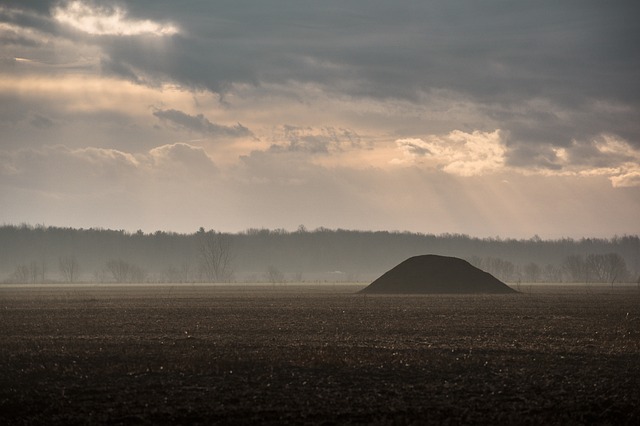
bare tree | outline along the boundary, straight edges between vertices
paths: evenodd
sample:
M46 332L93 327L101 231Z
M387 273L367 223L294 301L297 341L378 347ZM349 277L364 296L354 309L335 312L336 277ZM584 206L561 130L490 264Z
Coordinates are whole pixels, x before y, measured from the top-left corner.
M190 259L186 259L181 263L179 271L180 281L184 283L191 282L193 281L191 269L191 264L189 260Z
M285 282L285 278L284 273L283 273L276 267L271 265L268 268L266 275L267 280L273 285Z
M106 268L113 278L115 282L119 283L123 283L127 281L129 276L129 270L131 265L127 262L121 259L117 260L111 259L106 264Z
M543 270L543 274L545 282L557 283L562 281L562 269L556 265L546 264Z
M29 264L29 280L31 283L35 283L38 281L39 273L37 262L33 261Z
M623 257L617 253L610 253L605 255L607 266L608 273L607 277L612 286L614 282L623 282L628 281L631 275L627 268L626 263Z
M116 260L112 259L106 263L106 269L117 283L123 283L127 282L131 283L140 282L144 282L146 278L146 272L141 267L127 262L121 259Z
M29 266L30 283L44 282L45 266L44 261L40 266L37 261L32 261Z
M22 265L18 265L15 270L13 276L14 281L17 283L24 284L29 283L30 277L30 270L28 266L23 264Z
M130 264L128 278L128 282L133 283L142 283L146 281L147 276L147 272L142 268L137 265Z
M525 281L530 282L538 282L540 277L541 269L540 267L537 263L531 262L524 266L524 275Z
M233 278L233 269L232 265L233 259L233 250L231 236L210 230L206 233L201 230L200 235L200 243L199 252L200 270L206 280L210 282L231 282Z
M610 253L606 254L592 254L587 256L585 261L589 274L595 280L613 285L613 283L617 281L619 282L628 279L629 275L624 258L616 253Z
M509 261L498 258L492 257L487 257L481 261L481 266L476 266L490 273L500 279L504 281L510 281L514 278L515 266Z
M79 264L75 256L68 256L66 257L61 257L59 260L59 269L65 281L65 282L72 283L76 281L79 270Z
M588 282L589 277L585 261L582 256L578 255L570 255L565 258L562 267L567 277L567 280L571 282L582 282L580 281Z
M13 280L17 283L45 283L45 277L46 265L43 261L40 265L37 261L33 261L28 264L23 264L17 265L14 271L13 276Z

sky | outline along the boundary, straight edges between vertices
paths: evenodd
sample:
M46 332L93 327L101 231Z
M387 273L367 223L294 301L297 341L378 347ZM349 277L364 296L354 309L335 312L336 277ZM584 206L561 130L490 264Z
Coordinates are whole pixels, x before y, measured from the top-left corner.
M408 1L355 0L43 1L0 1L0 223L153 231L194 232L200 227L233 233L252 228L332 228L466 234L479 237L527 238L598 237L640 233L640 26L638 1Z

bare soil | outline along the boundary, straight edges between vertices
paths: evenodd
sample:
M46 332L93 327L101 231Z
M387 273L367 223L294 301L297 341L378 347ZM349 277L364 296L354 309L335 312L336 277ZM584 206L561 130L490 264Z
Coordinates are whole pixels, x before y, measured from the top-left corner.
M415 295L409 296L353 294L364 286L150 286L0 287L0 424L428 424L640 424L640 292L634 288L528 288L532 293L493 295Z

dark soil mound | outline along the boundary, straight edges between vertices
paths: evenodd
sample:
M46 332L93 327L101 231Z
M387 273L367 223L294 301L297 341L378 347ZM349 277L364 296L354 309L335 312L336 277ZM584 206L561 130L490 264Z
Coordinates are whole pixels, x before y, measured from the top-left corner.
M365 293L393 293L397 294L420 293L425 294L500 293L511 293L515 291L490 274L475 267L466 261L458 258L434 255L422 255L409 258L384 274L360 292Z

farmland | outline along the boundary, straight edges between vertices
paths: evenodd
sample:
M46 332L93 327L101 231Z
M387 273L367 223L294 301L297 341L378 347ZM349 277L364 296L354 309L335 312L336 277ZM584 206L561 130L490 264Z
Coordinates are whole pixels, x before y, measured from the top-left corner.
M294 423L327 424L362 423L389 424L434 423L569 424L573 423L634 424L640 420L640 292L636 287L526 286L522 294L486 295L428 295L418 296L354 294L364 285L134 285L0 286L0 424L69 424L94 423L127 424Z

